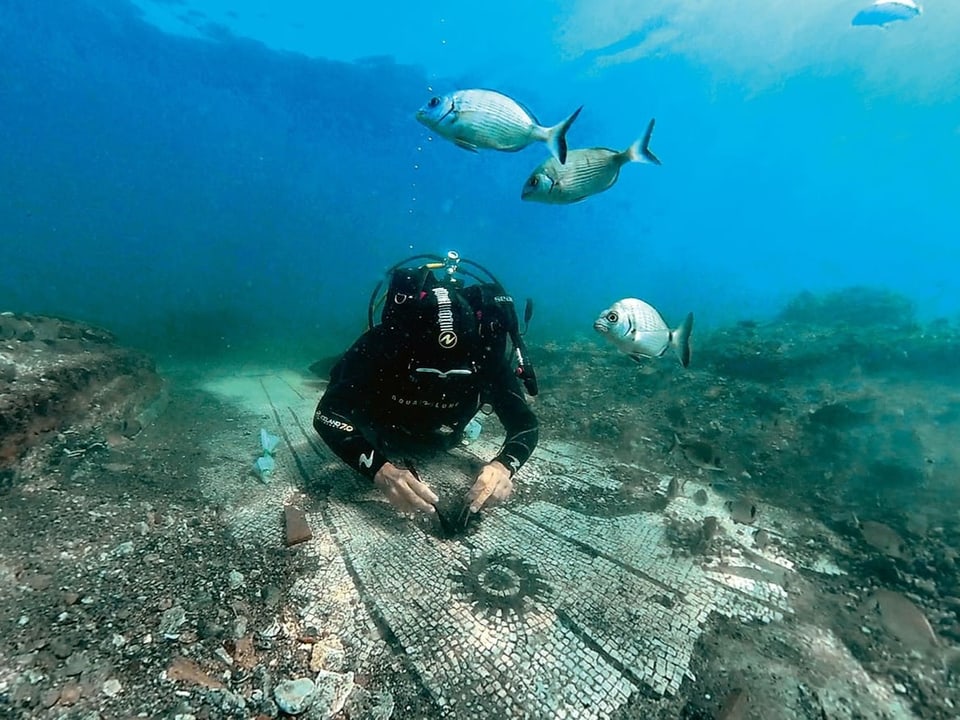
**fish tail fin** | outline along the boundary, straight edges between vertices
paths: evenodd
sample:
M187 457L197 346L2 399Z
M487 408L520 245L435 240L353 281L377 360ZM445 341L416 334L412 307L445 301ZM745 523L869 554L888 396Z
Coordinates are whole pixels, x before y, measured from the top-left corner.
M655 119L651 119L643 137L638 139L629 147L625 153L628 161L633 162L643 162L658 165L662 165L660 159L651 151L649 147L655 123Z
M688 367L691 359L691 352L690 337L692 333L693 325L693 313L691 312L686 317L681 325L670 333L670 344L677 355L683 367Z
M546 133L546 143L551 153L561 164L565 164L568 149L567 147L566 134L573 123L581 112L583 107L582 105L562 122L548 129Z

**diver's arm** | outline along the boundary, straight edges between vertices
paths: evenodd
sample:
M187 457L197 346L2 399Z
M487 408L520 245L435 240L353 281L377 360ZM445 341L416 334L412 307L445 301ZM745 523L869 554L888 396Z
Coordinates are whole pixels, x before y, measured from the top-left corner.
M514 475L529 458L537 445L539 437L539 428L538 419L526 401L519 380L505 362L491 386L491 403L506 432L504 443L500 451L494 459L504 464Z
M388 460L382 449L373 446L344 414L332 409L337 403L338 391L334 387L334 393L325 393L314 415L314 427L329 447L349 465L374 482L393 506L402 513L423 512L434 512L438 498L429 487L407 468L396 466Z
M364 412L369 405L373 391L370 383L380 369L372 359L373 355L369 335L365 335L347 351L331 372L330 382L319 402L315 412L313 422L314 428L330 449L348 465L371 480L388 460L381 447L375 446L361 430L361 425L365 425Z
M367 410L376 391L370 381L384 371L382 363L374 359L376 342L365 336L341 360L331 374L331 382L319 403L314 416L314 427L327 445L348 465L370 480L381 490L388 501L401 513L434 512L438 497L410 469L392 464L381 446L375 445L360 429L361 425L367 425ZM377 433L369 433L374 439Z
M350 418L350 413L334 409L339 403L328 401L329 390L321 399L316 410L313 421L314 428L330 449L348 465L371 480L388 460L382 449L375 447L364 435Z

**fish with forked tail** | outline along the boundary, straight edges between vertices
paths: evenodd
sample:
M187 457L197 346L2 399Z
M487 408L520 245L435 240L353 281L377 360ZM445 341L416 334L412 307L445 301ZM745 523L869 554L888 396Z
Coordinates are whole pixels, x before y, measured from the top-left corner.
M673 442L670 448L671 452L676 446L680 448L685 458L693 465L704 470L719 471L723 471L722 460L719 455L710 444L700 440L688 441L684 441L675 432Z
M645 134L624 150L618 151L601 147L570 150L565 163L561 164L549 158L534 170L521 190L521 200L551 204L569 204L578 202L613 187L619 177L620 169L627 163L636 162L660 165L661 161L649 148L655 120L651 120Z
M882 588L878 588L867 598L868 608L879 614L883 626L908 649L917 651L923 654L936 654L940 646L940 642L924 612L916 605L900 593Z
M644 301L634 298L626 298L618 301L601 313L595 321L593 327L609 341L636 361L641 362L643 358L653 358L662 357L670 348L674 350L683 367L688 367L691 356L690 338L693 327L693 314L689 313L681 325L675 329L671 329L657 310Z
M888 556L901 559L906 559L905 543L898 533L886 524L868 520L861 521L857 520L861 534L865 542Z
M418 110L416 117L418 121L462 148L475 152L482 148L511 152L518 151L537 141L545 142L552 155L561 165L567 161L567 148L566 133L581 111L582 106L563 121L551 127L541 125L531 111L512 98L496 91L481 89L465 89L432 98Z

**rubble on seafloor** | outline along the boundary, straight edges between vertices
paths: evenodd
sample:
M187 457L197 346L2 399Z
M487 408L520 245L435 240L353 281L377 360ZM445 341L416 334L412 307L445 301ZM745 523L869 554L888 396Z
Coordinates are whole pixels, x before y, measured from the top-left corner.
M519 476L511 503L482 515L463 537L443 538L428 521L400 519L318 442L310 424L317 382L301 373L273 368L200 367L170 377L162 414L149 401L158 395L143 357L88 338L72 360L50 343L30 348L34 372L22 361L3 395L37 391L40 367L84 367L93 379L75 397L95 397L92 414L62 412L59 425L22 448L0 502L0 708L15 717L304 718L611 718L754 719L955 718L960 597L954 564L960 542L953 437L960 421L958 330L947 322L920 326L900 297L853 289L833 296L800 296L770 323L745 323L695 337L694 363L686 371L666 358L638 365L595 342L562 346L530 344L543 390L533 404L541 420L541 446ZM480 462L498 449L500 427L489 417L478 442L417 468L441 496L463 492ZM254 470L261 427L282 438L268 479ZM139 377L136 383L111 383L106 367ZM5 359L11 344L37 342L8 335L0 344ZM128 437L117 431L134 417L142 426Z
M147 418L141 417L162 394L163 384L150 359L143 354L117 346L110 332L85 324L63 319L6 312L0 315L0 490L16 481L16 477L35 464L40 467L60 459L49 455L51 450L75 457L90 451L105 450L110 444L136 435Z

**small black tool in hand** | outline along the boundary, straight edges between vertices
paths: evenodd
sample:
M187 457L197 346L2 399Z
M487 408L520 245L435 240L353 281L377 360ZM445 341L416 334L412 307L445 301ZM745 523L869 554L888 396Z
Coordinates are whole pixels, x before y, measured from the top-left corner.
M452 507L442 508L438 502L433 505L439 527L439 535L445 539L450 539L463 534L466 530L474 516L469 510L469 503L464 499ZM404 461L405 467L419 480L423 480L412 461L407 457Z

